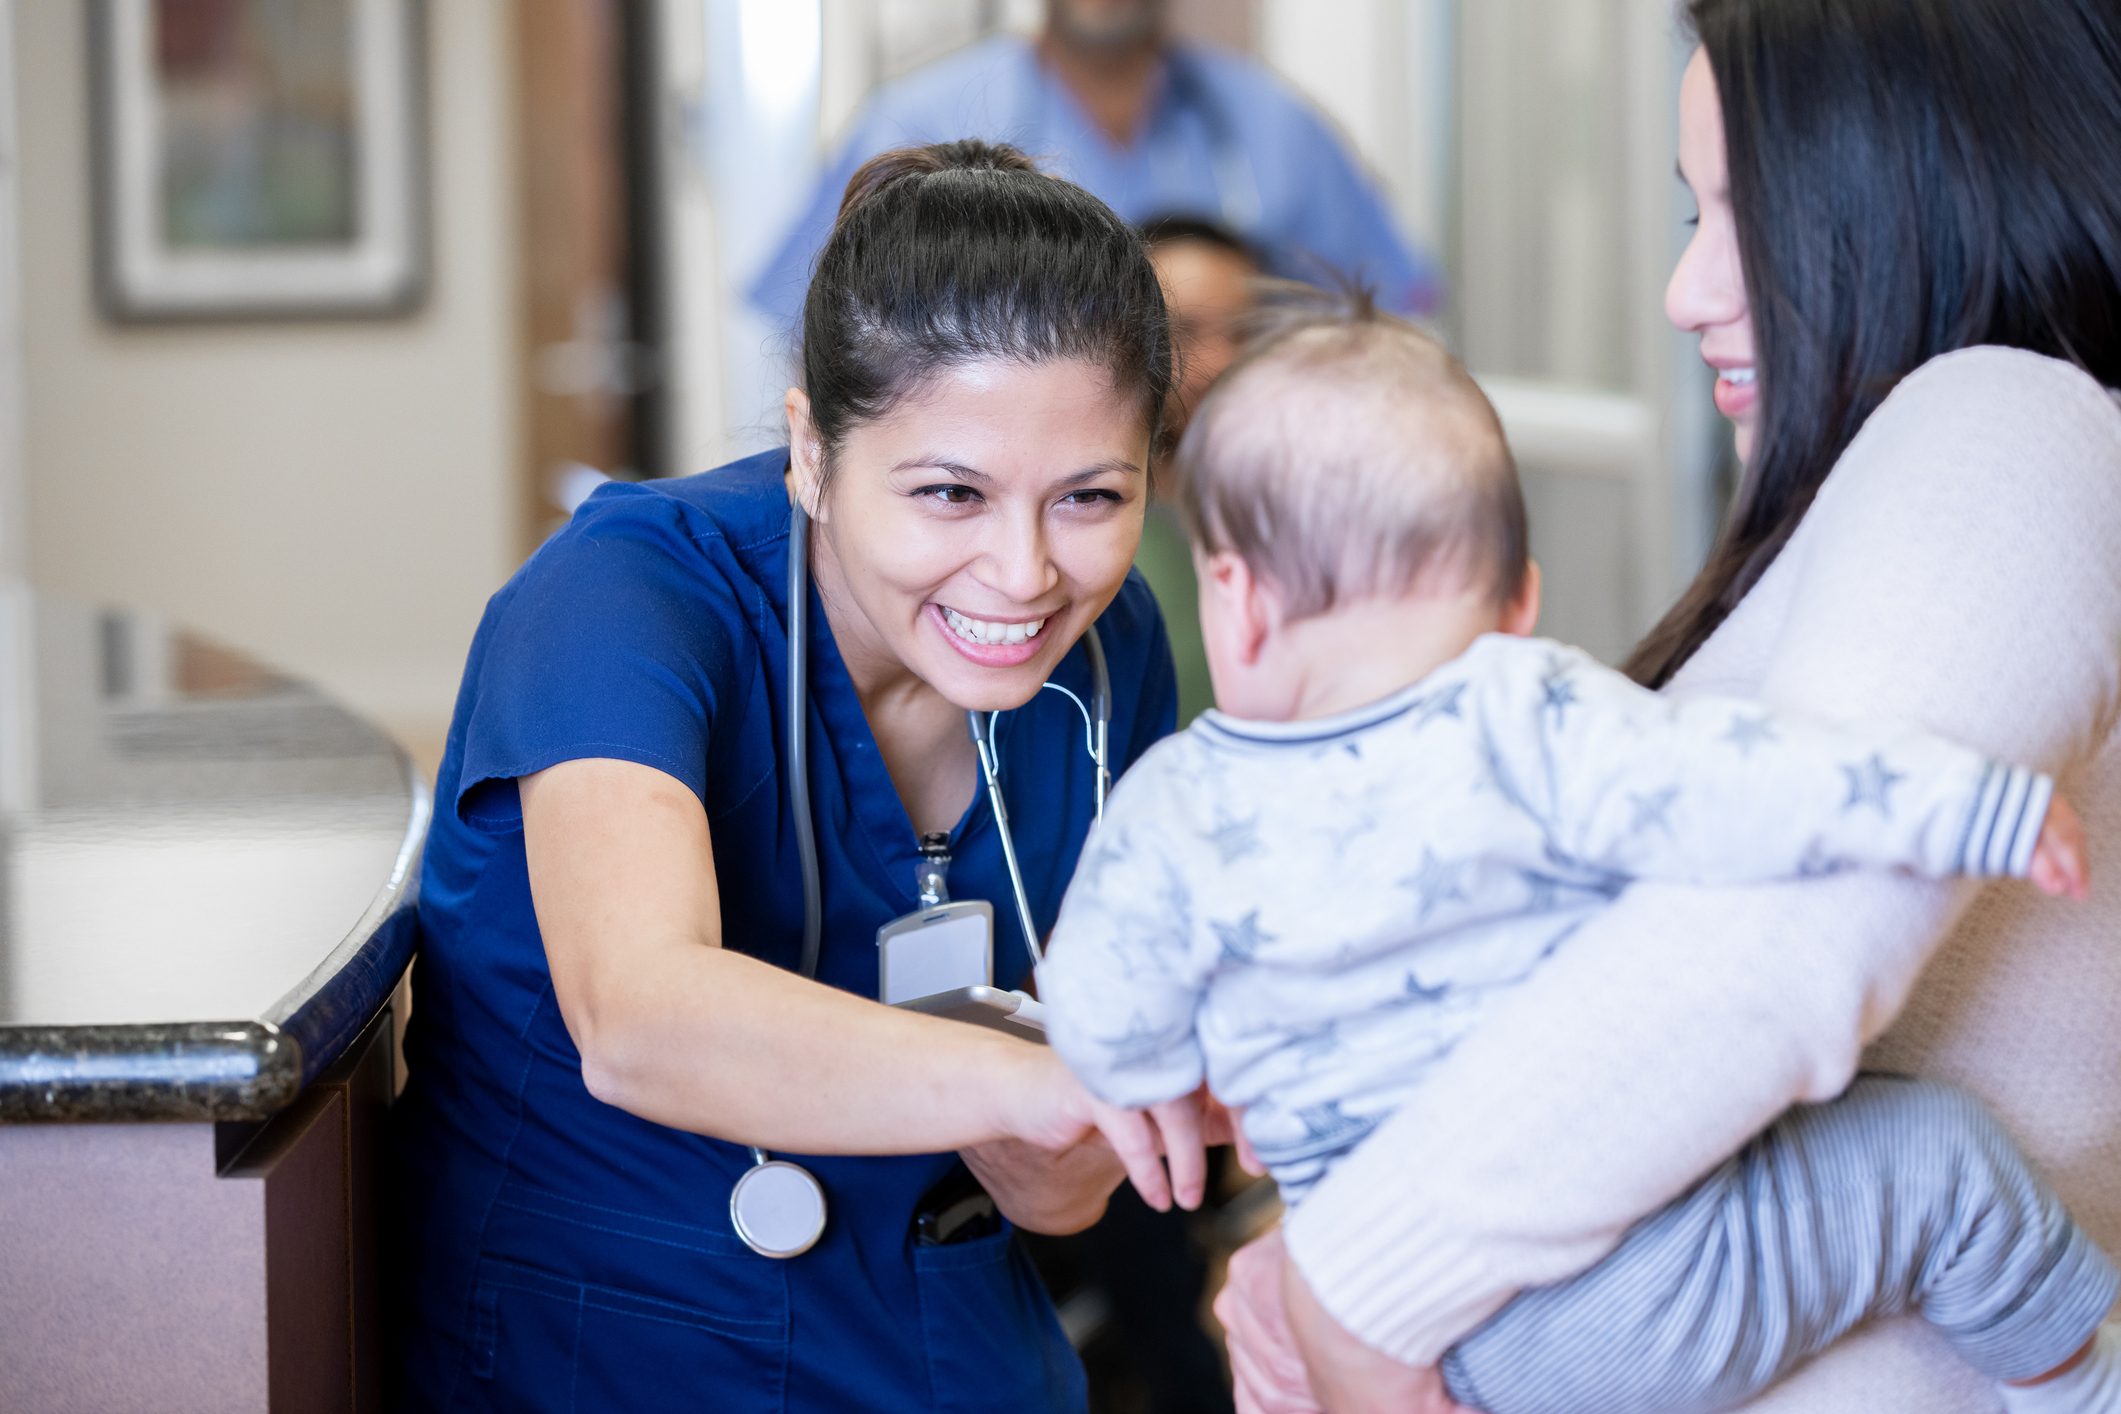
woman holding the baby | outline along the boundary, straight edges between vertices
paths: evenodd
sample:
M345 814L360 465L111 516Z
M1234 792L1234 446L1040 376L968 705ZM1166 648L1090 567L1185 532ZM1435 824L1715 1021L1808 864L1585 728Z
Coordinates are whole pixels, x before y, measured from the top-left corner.
M1903 720L2055 775L2085 816L2095 883L2089 904L1877 873L1735 889L1639 885L1579 932L1306 1200L1285 1232L1241 1254L1222 1302L1245 1408L1450 1409L1430 1365L1518 1293L1576 1275L1794 1104L1830 1099L1861 1069L1920 1072L1984 1099L2099 1245L2121 1250L2121 891L2121 405L2121 14L2093 0L1692 0L1686 12L1700 43L1681 90L1680 168L1700 215L1666 302L1674 324L1697 336L1748 468L1729 524L1705 571L1627 665L1638 680L1674 693L1746 696L1831 719ZM1970 1414L1995 1408L1989 1386L1918 1323L1895 1319L1839 1344L1750 1408L1816 1414Z

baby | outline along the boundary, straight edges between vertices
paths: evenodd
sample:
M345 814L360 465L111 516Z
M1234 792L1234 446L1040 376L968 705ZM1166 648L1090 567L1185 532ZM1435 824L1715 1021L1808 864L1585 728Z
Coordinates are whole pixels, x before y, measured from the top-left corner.
M1166 1191L1145 1131L1158 1124L1182 1202L1197 1197L1198 1149L1186 1100L1205 1081L1293 1203L1429 1077L1433 1065L1633 879L1736 883L1874 867L1945 876L2030 877L2047 891L2082 896L2085 870L2077 821L2044 776L1911 730L1811 722L1746 701L1654 695L1571 648L1529 637L1540 597L1515 470L1494 413L1470 378L1433 341L1354 298L1288 293L1248 350L1201 406L1177 462L1202 588L1202 626L1219 709L1150 751L1117 787L1067 896L1039 978L1052 1043L1097 1097L1134 1112L1106 1124L1150 1202ZM1492 1414L1636 1414L1741 1403L1866 1319L1915 1309L2000 1386L2011 1410L2121 1410L2121 1361L2101 1325L2117 1294L2117 1274L1977 1104L1935 1083L1868 1075L1835 1103L1797 1109L1579 1278L1523 1295L1447 1354L1443 1374L1454 1399Z

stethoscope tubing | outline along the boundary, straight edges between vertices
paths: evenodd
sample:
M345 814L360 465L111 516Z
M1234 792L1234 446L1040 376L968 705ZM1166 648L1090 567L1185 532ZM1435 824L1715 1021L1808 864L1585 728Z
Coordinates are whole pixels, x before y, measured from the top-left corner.
M1018 916L1034 967L1043 963L1043 952L1032 917L1021 869L1013 843L1013 834L1008 825L1006 806L999 780L998 765L993 737L993 713L967 712L968 726L979 757L989 799L1003 853Z
M823 924L822 887L808 781L808 542L810 519L799 498L792 498L789 535L787 756L790 779L787 791L796 838L804 907L801 967L804 978L815 981L820 956ZM765 1258L788 1259L807 1251L823 1233L826 1208L823 1189L813 1174L754 1145L749 1147L754 1164L733 1187L730 1203L733 1229L749 1249ZM1029 954L1035 965L1044 959L1007 816L994 737L995 713L967 712L967 720L979 760ZM806 1201L814 1197L815 1225L798 1238L776 1244L762 1239L747 1215L745 1200L768 1170L789 1170L788 1179L807 1184ZM1094 624L1083 637L1092 680L1091 702L1087 709L1073 693L1051 682L1043 684L1071 698L1084 715L1095 773L1094 818L1102 820L1109 780L1109 743L1112 696L1108 661Z
M820 953L823 921L820 872L809 792L807 761L809 535L810 519L798 497L791 501L789 560L787 752L790 776L788 794L802 880L804 908L802 975L814 981ZM1043 959L1001 786L994 713L967 712L968 727L976 749L1028 950L1035 965ZM1050 681L1041 685L1067 696L1083 714L1094 770L1093 819L1102 821L1110 782L1110 726L1113 703L1109 662L1094 623L1082 638L1091 679L1090 702L1087 707L1068 689Z
M789 538L788 637L788 753L791 782L788 793L802 879L804 914L801 960L802 976L815 980L821 950L822 926L821 882L808 781L807 755L808 663L808 549L809 517L799 498L793 501Z

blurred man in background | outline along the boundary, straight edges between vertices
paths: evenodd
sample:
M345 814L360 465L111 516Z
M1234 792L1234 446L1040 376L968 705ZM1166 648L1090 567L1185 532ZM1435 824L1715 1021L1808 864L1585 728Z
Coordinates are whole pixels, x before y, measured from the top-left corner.
M1389 308L1412 315L1433 312L1441 293L1435 268L1403 241L1377 188L1322 117L1255 59L1176 40L1167 32L1165 0L1048 0L1045 26L1036 37L1000 36L981 42L883 87L868 100L821 174L806 210L750 287L750 300L785 330L796 325L811 263L829 231L848 177L866 158L891 147L974 135L1017 144L1049 169L1086 187L1131 222L1180 211L1210 217L1257 250L1270 273L1316 281L1336 274L1365 284Z

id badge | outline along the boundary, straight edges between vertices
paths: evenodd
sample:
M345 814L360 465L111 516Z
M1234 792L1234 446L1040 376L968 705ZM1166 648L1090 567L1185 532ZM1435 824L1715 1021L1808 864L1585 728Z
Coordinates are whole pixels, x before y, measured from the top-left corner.
M981 899L937 904L893 920L878 929L880 1000L889 1006L965 987L992 985L994 917L992 904Z

